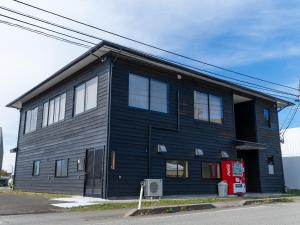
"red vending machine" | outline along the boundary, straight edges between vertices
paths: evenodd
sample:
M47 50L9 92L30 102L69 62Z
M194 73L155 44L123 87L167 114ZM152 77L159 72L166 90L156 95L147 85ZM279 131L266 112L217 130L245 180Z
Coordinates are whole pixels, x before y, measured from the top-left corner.
M238 194L242 194L246 193L245 175L244 162L239 160L222 160L221 165L222 176L222 180L226 181L228 185L228 194L231 195Z

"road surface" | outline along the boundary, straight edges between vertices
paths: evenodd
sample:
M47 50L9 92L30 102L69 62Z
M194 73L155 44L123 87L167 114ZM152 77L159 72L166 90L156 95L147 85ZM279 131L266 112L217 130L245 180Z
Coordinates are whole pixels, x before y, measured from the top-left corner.
M175 214L168 214L156 216L143 217L125 218L121 217L124 212L123 210L100 212L84 212L62 213L33 214L14 216L0 216L0 224L11 225L39 225L43 224L64 225L70 224L75 225L143 225L153 225L157 224L162 225L241 225L300 225L300 202L295 202L293 203L282 203L270 205L255 206L239 208L235 208L219 210L196 211L192 212Z

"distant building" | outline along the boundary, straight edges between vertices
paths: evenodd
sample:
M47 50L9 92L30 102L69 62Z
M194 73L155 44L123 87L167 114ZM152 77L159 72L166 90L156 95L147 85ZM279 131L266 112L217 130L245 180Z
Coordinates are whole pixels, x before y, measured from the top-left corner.
M300 173L298 172L300 169L300 128L291 128L286 130L284 137L284 143L281 144L282 154L284 172L285 182L286 187L290 189L300 189Z
M3 140L2 129L0 126L0 171L2 169L3 155Z

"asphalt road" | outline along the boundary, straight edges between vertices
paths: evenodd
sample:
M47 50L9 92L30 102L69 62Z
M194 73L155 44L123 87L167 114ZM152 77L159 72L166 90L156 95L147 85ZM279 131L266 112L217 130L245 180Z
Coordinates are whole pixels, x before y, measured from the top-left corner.
M157 224L162 225L239 225L300 225L300 202L296 202L294 203L282 203L278 204L257 206L216 210L197 211L193 212L176 214L170 214L157 216L145 217L124 218L120 215L125 211L90 212L62 213L32 214L16 216L0 216L0 224L11 225L9 224L26 225L39 225L43 224L64 225L68 224L77 225L142 225L153 225Z

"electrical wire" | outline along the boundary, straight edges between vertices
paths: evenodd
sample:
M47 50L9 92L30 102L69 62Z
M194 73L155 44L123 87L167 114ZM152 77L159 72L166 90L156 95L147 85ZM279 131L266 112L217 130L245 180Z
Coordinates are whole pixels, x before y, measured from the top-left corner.
M0 6L1 9L20 15L28 18L36 20L40 22L41 22L67 30L82 35L97 39L102 41L104 39L95 36L93 35L87 34L83 32L67 27L61 25L45 20L39 18L14 10L10 9L6 7ZM243 81L238 79L223 75L210 71L193 67L188 65L173 61L168 59L167 61L169 61L173 63L184 65L186 67L192 68L208 73L213 74L220 77L224 77L228 79L235 80L243 83L247 83L258 86L259 87L264 87L264 86L256 84L249 82ZM298 95L290 93L275 89L267 88L271 91L279 92L279 93L293 96L298 97ZM153 56L157 58L159 57L157 56ZM146 54L148 53L143 53Z
M28 31L41 35L57 40L65 42L71 44L86 48L90 49L93 46L90 46L76 42L68 40L68 39L63 38L50 34L37 30L17 24L2 20L0 20L0 23L5 24L10 26L15 27Z
M65 19L85 26L113 35L118 37L124 39L143 45L163 52L178 56L179 57L186 59L206 65L212 67L228 72L243 76L249 78L258 80L264 82L283 87L293 90L295 90L299 91L299 89L285 85L270 81L253 76L243 73L219 66L200 60L178 53L155 46L154 45L139 41L135 39L131 38L127 36L121 35L117 33L109 31L104 29L75 19L47 10L22 1L16 0L11 0L13 1L27 6L46 13Z
M294 110L295 110L291 118L288 123L287 127L285 128L281 134L282 140L284 140L284 135L287 129L288 129L296 115L298 111L300 106L300 102L299 102Z
M78 40L84 42L94 45L98 44L97 43L89 42L91 41L84 40L80 38L75 37L71 35L70 35L60 32L47 28L34 24L21 20L8 16L1 14L0 15L0 16L16 21L32 26L45 30L58 34Z
M285 124L288 120L290 113L292 112L293 108L291 107L285 119L280 128L280 130L282 130Z

